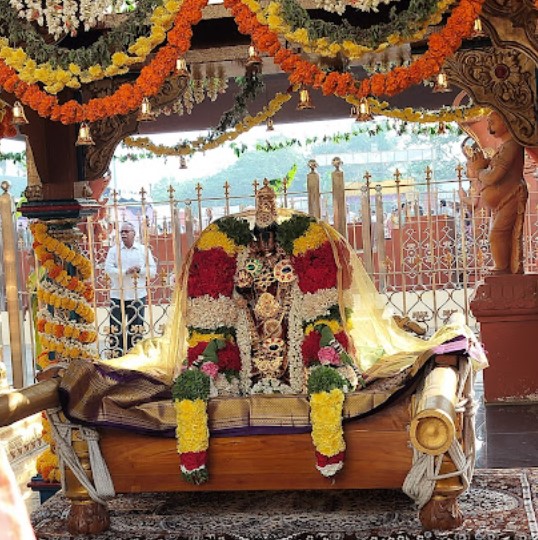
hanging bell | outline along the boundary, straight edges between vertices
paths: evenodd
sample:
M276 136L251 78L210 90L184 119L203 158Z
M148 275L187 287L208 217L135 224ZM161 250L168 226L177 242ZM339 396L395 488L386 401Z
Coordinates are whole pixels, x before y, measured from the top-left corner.
M350 109L350 113L349 117L352 118L356 118L357 114L357 107L354 105L352 105Z
M272 118L268 118L266 121L266 131L274 131L274 122Z
M446 134L446 125L444 121L440 121L438 125L437 135L442 135Z
M442 71L437 75L433 89L433 93L444 93L449 92L452 90L449 88L447 74Z
M482 22L480 18L476 18L473 25L473 30L471 36L473 38L484 37L485 33L483 27Z
M250 45L248 49L248 55L245 61L245 67L247 75L253 75L258 73L261 71L262 61L255 48L253 45Z
M149 121L154 119L154 114L153 116L151 104L148 98L144 97L142 100L139 112L137 117L137 121Z
M26 117L23 105L17 100L14 104L12 109L13 117L12 123L15 125L23 125L29 123Z
M185 58L183 57L178 57L177 61L176 62L176 67L175 72L178 77L183 78L190 78L190 73L188 70Z
M297 106L297 110L315 109L315 107L312 102L310 96L309 92L306 88L302 87L299 91L299 102Z
M91 146L95 144L92 138L89 124L86 122L82 122L80 125L77 139L75 145L78 146Z
M369 103L367 98L363 97L359 103L358 110L356 118L356 121L369 121L373 119L373 115L372 115Z

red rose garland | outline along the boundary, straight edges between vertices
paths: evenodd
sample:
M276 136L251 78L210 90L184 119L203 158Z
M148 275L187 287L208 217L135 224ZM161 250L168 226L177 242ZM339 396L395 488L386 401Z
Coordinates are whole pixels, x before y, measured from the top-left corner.
M220 295L231 297L234 285L234 277L236 269L236 262L235 258L230 256L221 248L214 248L202 251L197 249L194 250L188 278L188 296L192 298L200 297L207 294L216 299Z

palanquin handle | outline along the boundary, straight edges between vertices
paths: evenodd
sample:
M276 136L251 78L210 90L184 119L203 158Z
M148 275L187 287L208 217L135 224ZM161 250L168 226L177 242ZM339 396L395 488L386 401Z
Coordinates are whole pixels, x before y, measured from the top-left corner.
M456 435L456 414L455 407L457 396L458 373L454 368L445 366L437 366L427 375L421 392L417 393L414 398L413 416L410 427L410 439L414 447L421 452L431 455L439 455L445 453L451 445Z
M58 389L60 382L60 378L52 378L28 387L0 395L0 427L5 427L41 411L59 407L59 400Z

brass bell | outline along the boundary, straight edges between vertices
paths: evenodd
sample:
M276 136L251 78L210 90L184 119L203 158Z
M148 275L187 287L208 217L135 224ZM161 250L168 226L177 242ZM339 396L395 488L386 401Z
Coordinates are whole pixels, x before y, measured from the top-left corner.
M299 102L297 106L297 110L315 109L315 107L312 102L310 96L309 92L306 88L302 87L299 91Z
M442 71L437 75L433 89L433 93L444 93L449 92L452 90L449 88L447 74Z
M26 117L23 105L17 100L14 104L12 109L13 117L12 123L15 125L23 125L29 123Z
M80 125L77 139L75 145L78 146L91 146L95 144L92 138L89 124L86 122L82 122Z
M149 121L154 119L154 114L153 116L151 104L148 98L144 97L142 100L139 112L137 116L137 121Z
M367 98L363 97L359 103L358 110L356 118L356 121L369 121L373 119L373 115L372 115L369 103Z
M190 78L190 74L187 67L186 61L184 57L179 57L176 62L176 67L175 72L178 77L185 78Z
M274 122L272 118L268 118L266 121L266 131L274 131Z

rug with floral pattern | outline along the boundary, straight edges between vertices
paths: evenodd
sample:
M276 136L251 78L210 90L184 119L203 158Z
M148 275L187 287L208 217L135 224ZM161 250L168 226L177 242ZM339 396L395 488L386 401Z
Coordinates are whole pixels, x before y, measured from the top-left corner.
M471 490L460 498L460 505L466 520L460 528L452 532L423 531L412 503L402 492L385 490L363 490L264 492L165 493L118 496L110 502L111 528L105 533L93 536L91 540L375 540L437 539L456 540L494 540L499 539L538 540L538 469L476 470ZM65 520L68 510L68 501L58 493L38 509L31 517L38 540L65 540L74 538L65 530Z

